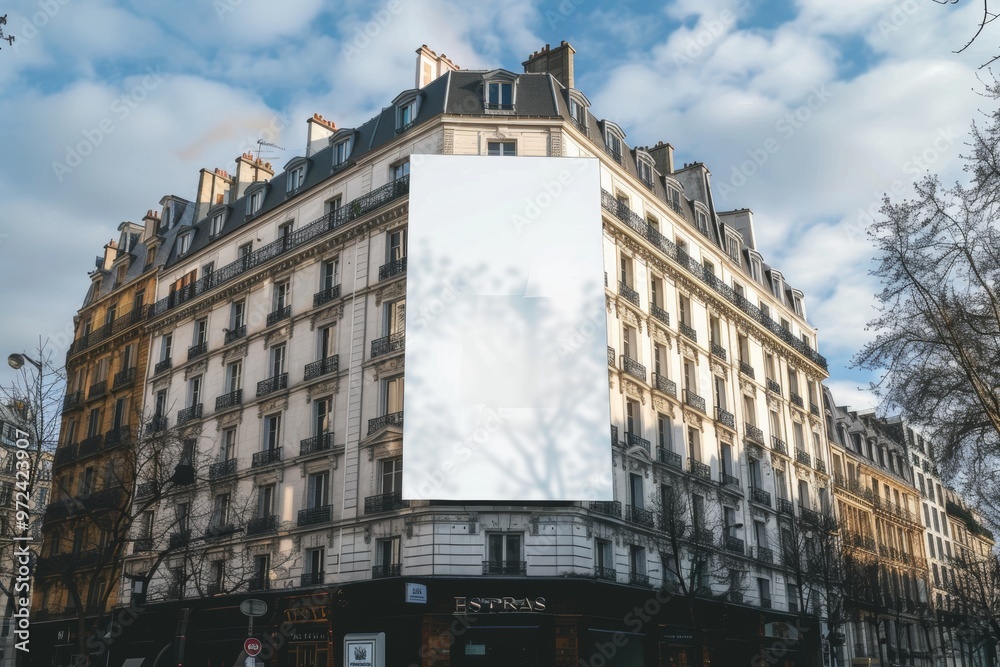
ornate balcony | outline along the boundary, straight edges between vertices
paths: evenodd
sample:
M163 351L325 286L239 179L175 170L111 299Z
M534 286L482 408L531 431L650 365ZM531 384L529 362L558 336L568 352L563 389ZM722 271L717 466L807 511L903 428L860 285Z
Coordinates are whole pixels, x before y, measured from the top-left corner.
M304 587L309 586L323 585L325 578L325 572L322 571L318 572L302 573L300 580L300 585Z
M795 452L795 456L796 462L800 463L806 466L811 466L812 461L812 457L805 451L796 447Z
M526 576L526 561L516 560L508 560L506 561L482 561L483 575L505 575Z
M725 550L735 553L744 554L745 552L745 545L744 540L733 536L727 535L725 538Z
M282 461L282 447L275 447L277 448L268 449L254 453L252 457L252 463L251 467L261 467Z
M384 578L401 576L401 564L397 563L391 564L374 565L372 568L372 578Z
M277 515L269 515L268 516L256 517L249 520L246 527L246 536L254 535L272 533L277 531Z
M749 364L741 360L739 363L739 372L751 378L751 379L755 378L755 371L753 367Z
M385 280L405 273L407 265L407 257L402 257L402 258L394 260L384 265L379 268L379 280Z
M385 493L365 498L365 513L373 513L393 511L410 507L410 501L401 499L401 493Z
M211 464L209 468L209 476L210 480L216 480L236 474L237 470L237 460L236 458Z
M621 368L624 372L645 382L647 378L645 366L641 364L636 360L622 354L621 359Z
M768 492L756 487L751 487L750 492L750 500L756 503L770 507L771 507L771 494Z
M165 431L168 429L169 420L166 415L154 415L151 419L149 425L149 431L152 433L157 433Z
M655 389L676 398L677 394L677 388L676 383L665 376L655 372L652 375L652 382Z
M109 450L130 442L131 434L131 427L126 425L107 431L104 436L104 449Z
M710 350L712 355L724 361L728 360L727 359L727 350L719 344L715 342L710 342Z
M758 427L748 422L744 423L745 436L747 439L764 445L764 435L762 430Z
M740 482L739 478L733 475L723 472L720 475L720 484L723 486L731 486L740 487Z
M680 333L692 341L697 343L697 334L696 330L685 322L681 321L678 325Z
M800 408L804 408L804 402L802 396L794 392L790 392L790 396L789 397L792 404Z
M74 391L66 394L63 401L63 411L66 412L83 407L84 403L83 391Z
M766 378L766 384L767 390L772 392L780 396L781 394L781 389L780 385L774 380L770 378Z
M221 395L216 398L215 405L215 410L218 411L241 405L242 403L242 389L238 389L225 394Z
M403 411L391 413L369 420L368 429L368 435L371 435L389 426L403 426Z
M287 388L288 376L288 372L257 382L256 396L261 397L276 391L282 390Z
M89 389L88 394L88 400L92 400L104 396L107 392L107 380L102 380L102 381L92 384Z
M758 546L754 548L753 556L756 561L767 564L774 564L774 554L773 550L767 547Z
M191 537L191 533L190 529L186 529L170 534L168 544L170 549L177 549L186 546L190 541Z
M334 436L333 432L329 432L301 440L300 445L300 455L304 455L324 451L332 449Z
M611 346L607 346L607 360L609 366L615 366L616 357L615 350Z
M681 455L671 451L661 446L657 448L657 460L662 463L679 470L682 466L682 459Z
M291 313L291 306L287 305L276 309L267 315L266 322L266 326L271 326L281 321L289 318Z
M94 435L86 438L79 443L78 452L78 456L82 458L96 453L100 450L103 443L103 435Z
M814 462L814 468L819 472L823 473L827 473L827 468L825 462L817 457Z
M703 413L706 413L706 403L704 398L685 388L684 393L684 400L685 404Z
M622 517L621 501L591 501L589 504L590 511L599 514L620 518Z
M301 527L330 521L332 516L332 504L299 510L298 515L297 525Z
M638 292L624 282L619 281L619 294L624 298L636 306L640 306L640 297Z
M818 405L814 403L810 403L810 412L815 416L819 417L820 415L820 409Z
M224 344L228 344L245 337L247 332L247 328L245 324L231 329L226 329L225 332Z
M650 586L650 582L648 574L636 572L629 572L629 584L637 586L648 587Z
M716 406L716 420L723 425L735 430L735 416L731 413L725 410L720 407Z
M626 505L625 520L632 523L652 529L655 525L654 512L643 508L635 507L631 505Z
M178 411L177 420L178 425L183 424L194 419L198 419L202 417L203 405L202 403L198 403L189 407Z
M614 425L611 425L611 443L613 448L616 448L620 446L618 436L618 427Z
M629 448L638 446L644 449L649 455L650 451L650 443L648 440L644 439L633 433L625 432L626 442L626 447Z
M339 363L339 355L332 355L321 360L305 365L304 380L311 380L330 373L334 373L338 371Z
M760 600L760 604L761 608L770 609L772 608L772 599L767 597L762 597Z
M113 378L113 389L117 390L132 384L135 380L136 372L136 368L131 368L118 371Z
M617 574L615 569L613 568L599 566L595 566L594 573L595 578L602 580L614 582L617 581Z
M779 513L788 515L793 517L794 513L794 506L792 502L784 498L777 498L777 508Z
M788 455L788 451L786 443L782 440L775 436L771 436L771 449L774 451L786 456Z
M371 347L370 358L374 359L380 356L404 350L405 348L405 332L399 332L371 341Z
M172 366L172 361L169 357L155 364L154 369L154 374L158 374L165 371L170 369Z
M670 317L668 312L662 308L654 304L650 304L650 313L653 318L667 325L670 325Z
M317 307L340 297L341 290L341 285L335 285L314 294L313 306Z
M201 356L207 353L208 349L208 344L206 340L198 344L193 345L188 348L188 359L189 361Z
M265 591L270 589L270 580L266 573L260 573L251 577L248 582L248 591L252 592L257 591Z
M691 474L704 479L711 479L711 470L710 465L691 459L689 461L689 468L688 472Z
M133 541L133 554L142 553L152 551L153 547L153 542L152 538L138 538Z
M138 484L136 491L136 498L142 498L154 495L157 491L157 485L156 481L148 481Z

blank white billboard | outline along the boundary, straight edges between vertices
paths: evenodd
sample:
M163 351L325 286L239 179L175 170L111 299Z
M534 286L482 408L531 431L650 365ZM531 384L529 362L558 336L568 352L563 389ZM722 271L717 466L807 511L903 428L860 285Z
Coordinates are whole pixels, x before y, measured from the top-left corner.
M405 419L403 430L403 498L408 499L482 500L612 500L609 390L599 169L596 159L422 155L411 157L406 290Z

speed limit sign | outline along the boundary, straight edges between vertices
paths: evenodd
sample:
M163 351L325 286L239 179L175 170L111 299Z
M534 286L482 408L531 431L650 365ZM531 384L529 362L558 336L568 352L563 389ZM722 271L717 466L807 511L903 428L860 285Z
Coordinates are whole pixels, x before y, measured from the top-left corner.
M262 651L262 645L260 640L256 638L247 638L244 643L244 650L248 656L255 657Z

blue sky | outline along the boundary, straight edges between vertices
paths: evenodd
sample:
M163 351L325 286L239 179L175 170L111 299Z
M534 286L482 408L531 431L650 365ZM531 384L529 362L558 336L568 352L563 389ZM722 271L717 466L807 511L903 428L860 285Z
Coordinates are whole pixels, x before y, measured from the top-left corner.
M952 180L961 177L960 155L970 121L991 103L978 94L977 67L991 57L996 38L987 31L966 53L953 54L976 29L975 4L941 5L929 0L780 0L764 3L736 0L596 3L590 0L506 1L406 0L325 3L320 0L208 0L152 5L138 0L0 0L14 44L0 43L0 285L0 352L32 350L41 336L61 361L95 259L123 220L137 221L167 193L193 199L199 168L233 169L234 159L262 137L284 148L270 157L279 167L304 151L306 119L316 112L344 127L360 124L414 83L415 50L423 43L465 68L521 68L520 62L543 45L567 40L576 48L576 86L588 95L596 115L619 123L632 146L668 141L677 148L676 162L702 161L711 169L719 209L752 208L764 258L805 294L809 319L819 329L820 350L830 359L831 385L838 402L867 408L870 399L856 390L869 376L848 368L850 356L871 336L864 329L877 286L867 274L872 251L863 233L884 192L903 193L927 168Z

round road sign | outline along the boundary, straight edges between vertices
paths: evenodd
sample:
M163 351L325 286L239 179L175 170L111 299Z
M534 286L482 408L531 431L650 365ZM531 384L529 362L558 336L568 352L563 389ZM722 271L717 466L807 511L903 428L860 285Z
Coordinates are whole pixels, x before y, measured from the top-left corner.
M248 656L255 657L262 651L262 644L259 639L250 637L246 639L244 643L244 650Z
M245 599L240 606L241 612L245 615L251 617L256 617L264 615L267 611L267 605L264 601L257 599Z

